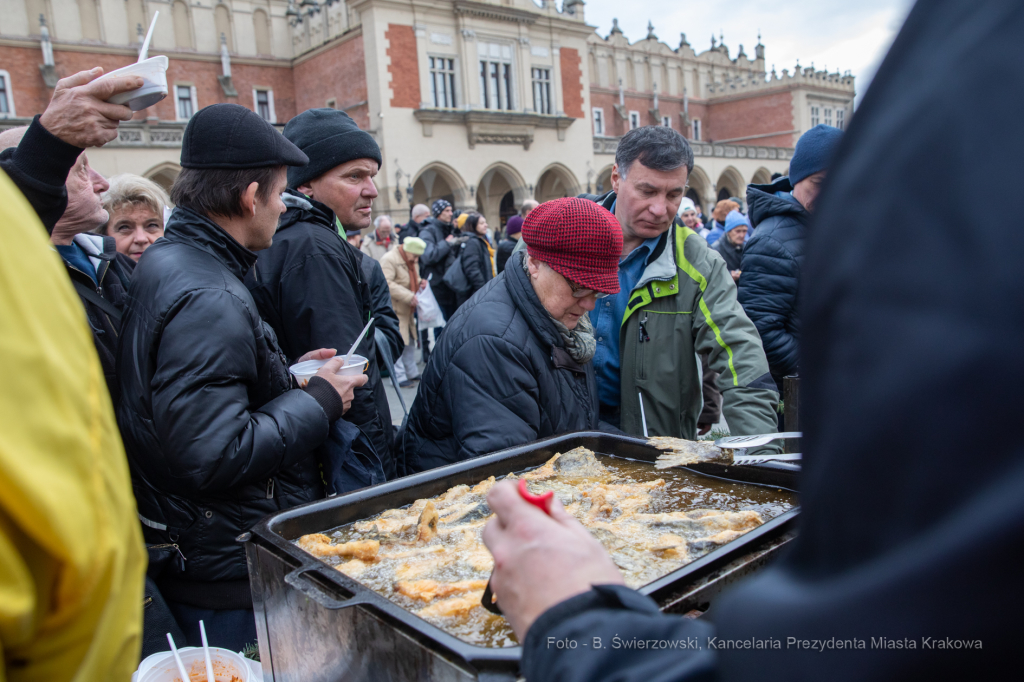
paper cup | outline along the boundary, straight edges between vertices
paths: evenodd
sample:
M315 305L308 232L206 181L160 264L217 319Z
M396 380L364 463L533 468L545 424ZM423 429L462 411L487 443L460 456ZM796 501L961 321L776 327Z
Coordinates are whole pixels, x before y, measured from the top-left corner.
M293 365L288 369L296 379L300 387L304 388L312 377L332 358L325 360L310 360ZM368 362L365 357L353 354L350 359L349 364L337 371L336 374L342 376L356 375L364 372L368 366Z
M99 80L124 76L141 76L145 82L141 88L116 95L107 101L114 104L126 105L134 111L139 111L155 104L165 98L168 93L166 73L169 63L168 58L162 55L147 59L141 62L124 67L103 75Z
M190 680L182 681L172 653L168 651L145 671L140 667L138 682L181 682L206 681L206 673L204 651L200 648L185 648L178 651ZM215 647L210 647L211 661L216 682L251 682L251 671L245 660L241 655L226 649ZM147 661L154 657L147 657Z

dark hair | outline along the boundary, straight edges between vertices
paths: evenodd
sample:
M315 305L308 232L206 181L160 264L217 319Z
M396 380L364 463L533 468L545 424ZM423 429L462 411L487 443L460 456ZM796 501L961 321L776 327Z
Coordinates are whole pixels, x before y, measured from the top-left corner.
M638 161L645 167L659 171L673 171L685 166L688 173L692 172L694 165L694 156L689 144L681 134L667 126L645 126L631 130L620 139L615 157L619 175L625 179L633 162Z
M462 232L466 234L476 234L479 221L482 216L480 213L474 211L468 213L467 218L462 227Z
M197 169L183 168L171 188L171 200L175 205L205 216L244 217L240 201L243 193L252 182L258 182L257 198L262 202L267 202L275 188L275 183L285 169L284 165L247 169Z

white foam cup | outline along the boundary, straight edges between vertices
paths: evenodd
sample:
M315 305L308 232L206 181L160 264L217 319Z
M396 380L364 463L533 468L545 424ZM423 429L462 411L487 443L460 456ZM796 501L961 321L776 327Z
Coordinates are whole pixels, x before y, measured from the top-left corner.
M216 682L230 682L233 678L242 682L249 682L251 678L251 670L242 656L230 650L217 647L209 647ZM172 652L164 652L163 657L157 660L147 669L143 671L141 665L138 682L174 682L181 679ZM205 656L202 648L179 648L179 654L186 671L191 680L206 680ZM147 661L154 657L147 657Z
M166 72L169 64L167 56L160 55L116 70L101 76L99 80L127 76L140 76L144 79L143 87L115 95L108 102L114 104L126 105L134 111L139 111L155 104L165 98L168 93Z
M312 377L330 360L335 358L330 358L327 360L308 360L291 366L289 370L299 383L299 386L304 388ZM335 372L338 376L343 376L355 375L363 373L366 369L368 362L365 357L353 354L350 359L349 364Z

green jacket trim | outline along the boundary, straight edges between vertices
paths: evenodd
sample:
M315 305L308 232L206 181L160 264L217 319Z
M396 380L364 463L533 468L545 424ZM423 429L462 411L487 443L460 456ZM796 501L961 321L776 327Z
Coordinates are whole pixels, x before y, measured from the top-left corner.
M686 260L684 252L685 240L690 237L702 238L689 228L680 229L676 228L676 254L678 266L692 279L697 283L703 295L707 287L707 279ZM730 346L724 341L718 326L714 321L708 308L703 298L698 301L700 309L714 333L717 343L726 351L728 358L728 364L734 386L739 386L738 377L734 365L733 352Z

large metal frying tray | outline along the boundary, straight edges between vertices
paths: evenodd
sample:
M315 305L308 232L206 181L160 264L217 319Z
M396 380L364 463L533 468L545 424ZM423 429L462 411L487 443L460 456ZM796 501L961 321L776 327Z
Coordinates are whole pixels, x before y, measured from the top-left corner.
M299 549L291 542L304 534L324 531L441 493L458 484L475 484L491 475L500 476L543 464L554 455L582 445L600 454L652 462L661 453L643 440L594 432L579 432L547 439L274 514L244 535L265 680L277 682L359 680L397 682L408 680L512 680L517 676L521 647L499 649L473 646L441 630ZM664 611L680 613L703 609L726 585L762 567L795 535L796 508L639 590L655 599ZM785 465L737 467L704 464L691 467L694 472L741 482L796 490L797 468Z

